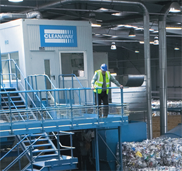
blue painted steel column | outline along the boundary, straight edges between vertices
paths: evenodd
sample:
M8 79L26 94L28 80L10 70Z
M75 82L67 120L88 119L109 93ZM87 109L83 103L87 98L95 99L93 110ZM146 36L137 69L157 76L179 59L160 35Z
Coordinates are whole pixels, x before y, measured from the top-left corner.
M18 91L18 78L17 69L17 65L15 63L15 67L16 79L16 85Z
M119 157L120 165L120 170L123 171L123 167L122 156L122 128L120 125L118 128L118 133L119 147L119 155L120 159Z
M72 93L70 89L69 91L69 95L70 101L70 105L71 119L71 124L73 128L73 111L71 97L71 93Z
M0 87L1 89L1 85L2 75L2 70L1 57L1 48L0 50ZM0 95L0 110L1 108L1 93Z
M57 160L60 160L60 149L59 140L60 142L59 137L59 132L57 132L57 143L58 155L59 159Z
M11 134L13 134L12 121L12 115L11 106L10 97L10 93L8 91L8 103L10 115L11 129Z
M27 85L26 78L24 79L25 81L25 91L26 89L25 94L25 100L26 110L28 108L28 104L27 93Z
M121 109L122 121L123 121L124 108L123 103L123 89L121 87L120 91L121 101Z
M41 117L42 121L42 132L44 132L44 126L43 122L44 122L43 118L43 114L42 103L42 95L40 90L40 103L41 115L42 119Z
M72 77L72 88L74 88L73 75ZM73 93L73 97L72 95L74 101L74 91L71 93Z
M99 157L99 151L98 138L98 129L95 129L95 159L96 167L96 171L100 171Z
M87 105L87 100L86 89L84 90L85 96L85 105Z
M46 91L45 94L46 92L46 102L45 106L48 107L48 92ZM47 90L47 86L46 82L47 78L44 74L45 87L45 91L46 89Z
M11 88L11 82L10 69L10 61L8 61L8 69L9 75L8 73L9 77L9 84Z

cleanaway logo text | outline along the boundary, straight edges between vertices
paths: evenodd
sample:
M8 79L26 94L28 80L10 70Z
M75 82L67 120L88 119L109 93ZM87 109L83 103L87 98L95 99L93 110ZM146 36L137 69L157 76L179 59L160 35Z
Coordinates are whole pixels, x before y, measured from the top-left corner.
M45 42L48 43L74 43L73 34L73 30L54 30L46 29L44 30L44 34Z
M76 26L56 26L42 25L41 24L40 29L41 47L77 47L77 37Z

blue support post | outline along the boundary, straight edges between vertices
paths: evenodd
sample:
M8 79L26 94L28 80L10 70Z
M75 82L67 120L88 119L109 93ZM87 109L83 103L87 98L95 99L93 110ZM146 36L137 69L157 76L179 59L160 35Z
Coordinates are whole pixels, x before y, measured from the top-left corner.
M79 103L81 106L81 101L80 90L78 90L79 92Z
M37 76L35 76L35 86L36 90L38 90L37 81Z
M60 151L59 138L59 131L57 134L57 143L58 155L60 161Z
M18 80L17 67L15 63L15 67L16 79L16 85L18 91Z
M56 107L56 91L54 91L54 107Z
M33 77L31 75L30 79L31 77L31 84L30 84L33 90L34 88L33 81ZM35 100L35 96L33 92L32 91L32 95L34 102ZM29 81L29 76L28 78L28 83Z
M122 156L122 128L120 125L118 128L118 133L119 147L119 156L120 166L120 170L123 171L123 167Z
M19 166L19 170L21 170L21 163L20 159L18 160ZM19 144L18 142L18 146L17 149L18 147L17 153L18 151L18 157L19 155Z
M48 92L47 91L45 92L46 94L46 106L48 106ZM44 76L45 86L45 90L48 90L47 89L46 79L47 79L45 75Z
M121 119L123 125L123 117L124 111L123 98L123 88L120 89L121 101L121 116L122 118Z
M42 132L44 132L43 118L43 114L42 105L42 95L40 90L40 106L41 112L42 126Z
M30 160L31 164L31 170L33 171L33 158L32 147L31 145L29 151L30 149L30 156L31 162ZM30 145L31 143L31 135L29 135L30 139Z
M72 88L74 88L73 75L72 76ZM73 95L72 96L74 101L74 91L72 91Z
M1 48L0 50L0 87L1 89L1 85L2 75L2 70L1 57ZM0 95L0 110L1 108L1 93Z
M8 61L8 69L9 75L8 73L9 77L9 82L11 88L11 82L10 69L10 61Z
M73 159L73 147L72 149L73 145L72 134L70 134L70 140L71 152L71 156Z
M85 105L87 105L87 100L86 89L84 89L85 97Z
M95 93L97 105L98 115L98 119L99 117L99 107L98 94L98 89L96 89L96 93Z
M10 97L10 93L8 91L8 103L10 115L11 129L11 134L13 134L12 121L12 115L11 106Z
M95 161L96 167L96 171L100 171L99 157L99 151L98 138L98 129L95 129Z
M71 118L72 128L73 126L73 111L71 97L71 90L69 90L70 103L70 108L71 114Z
M25 90L25 99L26 110L28 107L28 101L27 97L27 93ZM26 90L27 90L27 86L26 77L25 79L25 89Z
M63 91L66 93L63 93L65 98L65 103L67 104L68 103L67 94L67 90Z

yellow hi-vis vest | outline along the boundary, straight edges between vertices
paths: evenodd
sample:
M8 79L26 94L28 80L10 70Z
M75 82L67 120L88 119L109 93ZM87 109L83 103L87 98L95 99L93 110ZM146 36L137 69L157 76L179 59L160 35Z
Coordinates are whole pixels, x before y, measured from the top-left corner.
M94 88L102 88L103 82L103 78L102 71L100 70L96 70L98 71L94 71L98 74L98 78L94 85ZM109 86L110 78L110 72L108 71L107 70L105 74L106 88L110 87ZM96 93L101 94L102 90L103 89L94 89L94 92L98 92ZM109 89L107 89L106 91L107 95L109 93Z

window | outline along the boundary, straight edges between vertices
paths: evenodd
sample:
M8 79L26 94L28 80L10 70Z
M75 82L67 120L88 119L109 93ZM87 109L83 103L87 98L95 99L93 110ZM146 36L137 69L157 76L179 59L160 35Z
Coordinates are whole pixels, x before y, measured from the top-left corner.
M18 52L14 52L14 53L1 54L2 66L2 74L4 74L3 76L3 80L9 80L9 78L10 76L10 79L15 80L16 78L15 76L16 72L16 68L15 63L16 63L18 67L19 65L19 56ZM18 70L17 71L17 76L19 80L20 78L20 74ZM14 63L13 61L9 61L7 60L12 59L16 62Z
M84 53L61 53L61 62L62 74L74 74L78 77L85 77L84 62Z

